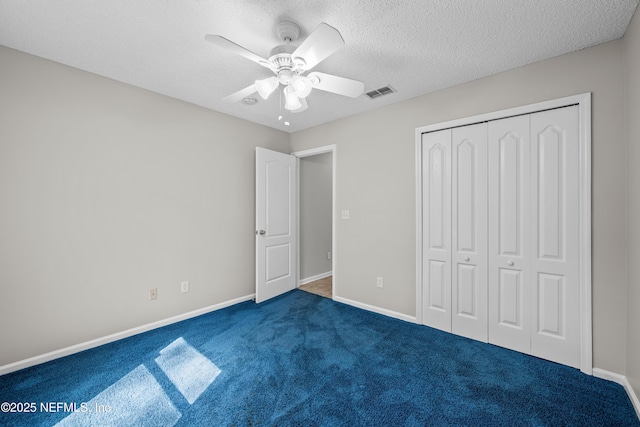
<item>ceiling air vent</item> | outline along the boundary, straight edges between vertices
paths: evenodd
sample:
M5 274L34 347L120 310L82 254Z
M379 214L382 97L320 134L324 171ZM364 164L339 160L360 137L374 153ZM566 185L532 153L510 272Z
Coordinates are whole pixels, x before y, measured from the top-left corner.
M389 85L366 93L366 95L372 99L379 98L379 97L393 93L397 92L394 88Z

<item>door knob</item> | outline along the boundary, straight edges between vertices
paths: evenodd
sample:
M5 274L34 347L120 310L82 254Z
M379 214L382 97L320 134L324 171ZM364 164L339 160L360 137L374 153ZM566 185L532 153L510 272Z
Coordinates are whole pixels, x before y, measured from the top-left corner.
M468 262L469 260L470 262L470 257L466 256L465 258L464 256L464 261Z
M513 266L514 265L514 261L513 260L510 260L506 263L510 266Z
M256 234L263 235L267 234L266 233L266 231L264 230L263 230L256 231Z

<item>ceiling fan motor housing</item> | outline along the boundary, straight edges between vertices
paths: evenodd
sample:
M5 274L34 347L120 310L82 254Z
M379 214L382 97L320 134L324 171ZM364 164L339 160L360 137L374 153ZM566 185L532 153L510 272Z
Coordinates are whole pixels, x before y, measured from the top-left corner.
M292 53L298 48L290 43L297 40L300 34L300 30L299 26L292 22L288 21L283 21L276 25L276 33L278 37L284 44L277 46L271 50L269 60L275 73L283 84L287 84L291 77L298 75L304 72L305 61L301 58L296 58L292 57Z
M301 58L293 58L290 51L294 51L296 47L284 45L286 46L279 46L273 49L269 58L273 70L284 85L289 79L295 75L300 75L305 71L304 67L305 63Z

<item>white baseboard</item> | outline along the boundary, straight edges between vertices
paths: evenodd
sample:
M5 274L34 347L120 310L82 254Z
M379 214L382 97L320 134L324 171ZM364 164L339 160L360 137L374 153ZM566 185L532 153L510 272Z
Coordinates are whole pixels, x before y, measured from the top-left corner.
M416 316L409 316L404 314L374 306L355 301L340 297L336 296L335 295L334 300L342 303L366 310L370 311L390 317L413 323L416 323Z
M122 339L145 332L195 317L243 302L254 299L256 294L251 294L246 296L227 301L175 316L130 329L92 340L67 347L23 360L0 366L0 375L2 375L69 355Z
M638 417L640 420L640 400L637 394L636 394L626 376L615 373L598 368L593 368L593 376L607 380L615 382L623 386L629 397L632 403Z
M303 279L300 279L298 286L301 286L311 282L325 278L330 276L333 274L332 271L328 271L330 272L323 273Z

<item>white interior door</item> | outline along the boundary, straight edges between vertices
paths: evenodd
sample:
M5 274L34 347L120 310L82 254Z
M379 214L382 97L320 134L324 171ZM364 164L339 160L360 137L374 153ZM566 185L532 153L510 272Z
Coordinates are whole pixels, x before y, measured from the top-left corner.
M580 257L579 196L580 192L579 173L579 112L577 106L573 106L531 114L531 231L533 236L531 249L532 321L531 354L576 368L580 368Z
M488 338L487 252L487 127L485 123L460 127L452 129L452 197L452 270L451 274L452 292L452 332L459 335L486 342Z
M294 156L257 147L256 152L256 302L259 303L288 291L293 290L296 286L296 206L296 160Z
M423 322L432 327L451 332L451 133L451 128L437 132L422 134L423 172L423 189L424 193L423 202L424 221L423 228L423 304Z
M489 252L488 256L489 270L489 342L501 346L525 353L530 353L531 307L530 276L530 156L530 123L529 116L518 116L489 122L488 127L489 236Z

